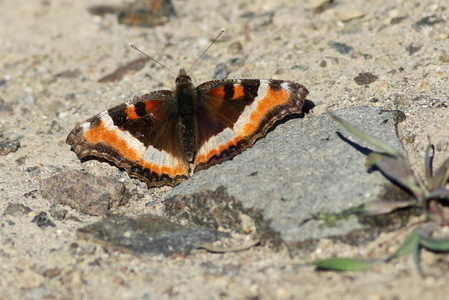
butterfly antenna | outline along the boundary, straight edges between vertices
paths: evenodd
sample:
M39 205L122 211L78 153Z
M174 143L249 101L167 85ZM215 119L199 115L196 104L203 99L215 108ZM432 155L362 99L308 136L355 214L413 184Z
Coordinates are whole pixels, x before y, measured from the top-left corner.
M217 36L216 37L211 43L203 52L195 61L191 66L186 73L188 74L192 68L202 57L216 41L220 36L224 33L225 29L221 29Z
M134 44L130 43L129 46L135 50L136 50L142 54L146 57L155 62L172 73L176 76L178 76L178 74L173 71L166 66L155 59L151 57L136 47Z

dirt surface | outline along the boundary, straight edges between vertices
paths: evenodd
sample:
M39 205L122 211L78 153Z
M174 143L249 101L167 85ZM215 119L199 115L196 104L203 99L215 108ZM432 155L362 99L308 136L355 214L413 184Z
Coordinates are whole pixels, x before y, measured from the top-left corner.
M285 250L275 251L267 247L257 247L238 253L215 254L200 250L187 257L138 257L109 250L98 245L76 240L76 229L99 219L68 208L69 219L55 222L56 227L40 228L30 221L41 211L50 211L51 204L39 195L39 180L67 169L82 169L94 175L110 176L124 181L135 198L116 212L131 215L146 213L161 215L164 196L169 188L147 189L141 182L128 179L125 173L107 164L92 161L82 164L65 143L66 135L76 124L105 109L155 89L174 87L174 75L152 63L117 83L99 83L98 80L126 63L139 58L140 54L128 47L130 41L177 72L180 67L188 68L221 28L226 28L225 34L189 73L196 84L213 79L215 66L224 63L229 72L228 78L274 78L298 81L310 90L309 98L316 106L307 118L322 114L326 110L351 106L370 105L403 111L408 118L398 126L398 134L418 174L422 175L422 162L429 135L436 147L436 166L449 156L449 112L447 107L449 94L449 39L447 14L449 6L442 1L335 1L334 6L314 14L321 1L227 1L176 1L177 18L157 28L128 27L118 24L116 15L94 16L87 11L93 1L0 1L0 140L20 141L20 148L0 158L0 213L11 203L21 203L33 209L22 216L0 215L0 299L67 299L71 298L116 299L162 299L167 298L196 299L238 298L250 299L446 299L449 292L447 255L422 254L423 266L429 276L423 279L417 273L409 256L357 273L316 272L309 263L315 259L333 256L383 256L395 250L405 233L383 234L371 244L355 247L325 239L320 241L315 252L291 255ZM120 5L122 1L109 1L109 5Z

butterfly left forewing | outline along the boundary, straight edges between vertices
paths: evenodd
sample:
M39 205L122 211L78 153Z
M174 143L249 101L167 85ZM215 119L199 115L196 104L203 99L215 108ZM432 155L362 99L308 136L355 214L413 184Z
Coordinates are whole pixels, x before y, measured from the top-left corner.
M67 137L67 143L71 145L80 158L91 156L103 158L127 170L129 174L146 182L148 186L174 185L187 178L189 174L189 166L180 145L180 129L177 121L170 113L170 106L173 102L172 91L155 91L109 109L87 120L73 129Z
M207 82L197 87L198 95L201 99L202 106L198 112L199 128L199 146L195 160L195 171L207 168L214 164L219 163L231 158L253 144L258 138L263 137L276 121L287 115L295 113L301 113L303 104L308 92L306 88L300 84L291 81L247 79L237 80L229 80L213 81Z

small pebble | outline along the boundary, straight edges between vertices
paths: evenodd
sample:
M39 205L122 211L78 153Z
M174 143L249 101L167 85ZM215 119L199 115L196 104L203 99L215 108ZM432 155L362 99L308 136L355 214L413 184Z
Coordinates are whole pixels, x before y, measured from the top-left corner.
M41 212L36 216L35 216L31 222L36 223L37 226L43 229L50 226L51 227L56 227L56 225L48 216L46 212Z
M400 17L395 17L391 19L390 24L393 25L398 24L407 18L404 16L398 16Z
M425 17L413 24L412 23L412 28L419 32L423 30L424 28L429 27L441 22L445 22L443 21L445 20L435 15L430 15L432 16Z
M347 54L354 50L354 48L348 45L342 43L334 42L329 42L328 44L335 50L340 53L343 54Z
M449 53L442 53L444 54L440 55L439 60L442 62L449 62Z
M235 54L241 52L243 50L243 46L239 41L235 41L237 42L233 42L231 45L230 44L228 48L230 53L231 53Z
M417 52L421 50L422 46L423 45L415 45L411 44L407 46L406 45L406 49L410 56L411 55L412 55Z
M216 66L214 70L214 75L216 79L221 80L226 79L228 75L230 72L228 69L226 64L225 63L221 63L217 65Z
M404 136L403 140L407 143L413 143L415 141L416 135L412 133L405 133Z
M360 73L357 77L353 78L357 85L368 85L376 81L377 81L378 77L377 76L373 74L368 72L363 72L365 73Z
M5 141L0 141L0 155L5 156L10 153L15 152L17 151L20 146L20 142L16 140L3 140Z
M57 204L53 204L50 209L50 215L54 218L58 220L62 220L65 219L67 212L67 210L63 209L63 207L62 206Z
M244 66L245 62L245 59L238 57L231 59L227 62L233 66L240 67Z
M442 140L438 141L438 142L435 147L435 150L440 152L441 151L447 151L449 148L449 140Z

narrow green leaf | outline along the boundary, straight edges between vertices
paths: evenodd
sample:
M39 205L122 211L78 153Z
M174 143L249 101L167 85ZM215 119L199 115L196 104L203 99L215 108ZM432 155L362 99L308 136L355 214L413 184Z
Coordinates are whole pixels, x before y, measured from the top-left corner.
M346 217L347 216L344 216L340 213L339 212L335 213L329 213L321 212L323 213L318 213L314 215L313 214L313 219L323 221L326 225L327 226L331 227L336 226L337 221L342 219Z
M437 171L432 181L431 189L432 189L445 186L449 179L449 157L440 167Z
M420 262L420 248L422 247L430 251L435 252L445 252L445 253L449 252L449 238L441 239L434 239L430 237L422 231L415 230L419 238L417 247L412 249L412 253L416 268L420 275L423 276L425 275L422 269Z
M412 171L410 167L406 161L402 156L392 156L384 153L372 152L367 156L366 160L368 165L374 165L389 179L393 181L410 192L418 199L420 199L423 193L423 192Z
M328 114L336 121L338 122L346 129L351 133L362 140L376 147L377 147L392 156L401 156L401 154L387 144L382 141L367 134L352 125L348 122L338 117L332 113L328 110Z
M377 261L347 258L331 258L315 261L314 264L318 270L326 270L347 271L356 271L365 270L369 268L379 261Z
M424 161L425 168L425 174L426 180L428 187L431 187L432 185L433 170L432 169L433 165L434 151L434 147L429 141L429 144L426 149L425 156L425 163Z
M414 246L411 250L414 263L417 270L420 275L420 276L424 277L424 273L421 266L420 261L420 247L419 243L415 245Z
M420 233L420 237L419 244L426 249L431 251L438 252L449 252L449 238L443 239L434 239L427 237Z
M415 229L405 240L401 246L396 250L396 252L389 256L386 260L388 261L394 258L396 258L409 253L415 248L419 246L419 243L420 237Z

